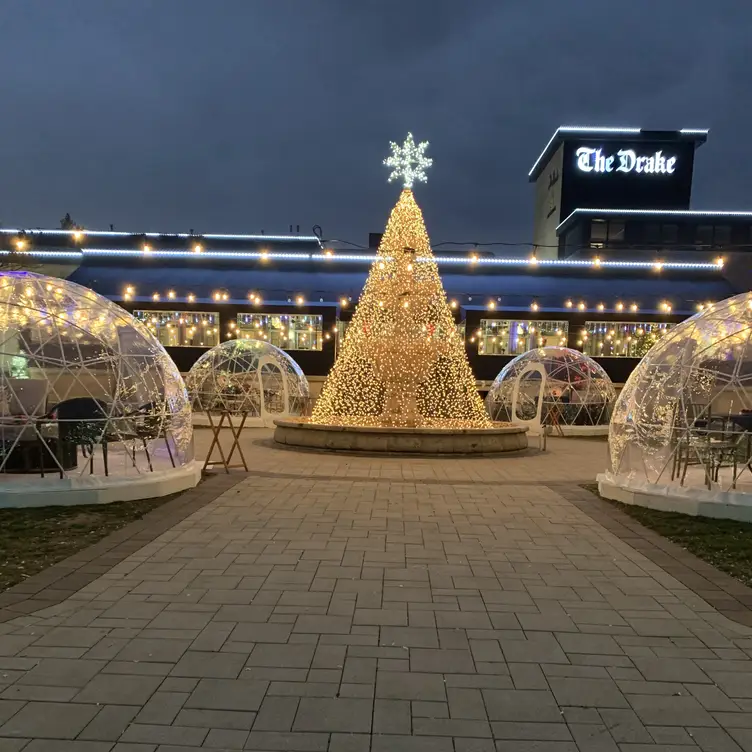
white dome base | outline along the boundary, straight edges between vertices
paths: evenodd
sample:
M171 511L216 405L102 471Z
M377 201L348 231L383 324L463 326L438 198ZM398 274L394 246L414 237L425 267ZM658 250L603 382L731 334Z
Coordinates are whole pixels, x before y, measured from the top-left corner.
M73 477L61 478L14 475L5 480L0 475L0 508L12 508L69 505L101 504L157 498L187 490L196 486L201 479L201 464L193 460L186 464L168 470L145 473L137 477L130 475L81 475Z
M554 437L558 436L569 437L588 437L607 436L609 431L609 424L603 424L601 425L560 425L559 428L547 426L548 435ZM561 433L558 432L561 427Z
M752 522L752 493L743 491L726 491L694 487L668 486L644 483L618 478L608 472L597 475L599 493L605 498L631 505L635 505L666 512L675 512L689 515L732 520L743 522Z

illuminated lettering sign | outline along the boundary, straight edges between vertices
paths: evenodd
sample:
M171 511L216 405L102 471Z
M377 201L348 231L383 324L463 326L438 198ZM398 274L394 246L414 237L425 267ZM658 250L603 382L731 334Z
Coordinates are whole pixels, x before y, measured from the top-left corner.
M674 156L666 157L661 150L649 155L638 155L633 149L622 149L613 154L604 154L602 148L580 147L575 152L577 168L581 171L588 173L609 173L613 172L655 174L671 174L675 172L677 158Z

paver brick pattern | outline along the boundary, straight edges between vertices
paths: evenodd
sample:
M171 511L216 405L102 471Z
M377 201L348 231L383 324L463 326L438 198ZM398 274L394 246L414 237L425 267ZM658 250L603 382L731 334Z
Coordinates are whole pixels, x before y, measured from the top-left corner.
M294 453L251 444L245 452L256 471L58 605L0 623L0 752L185 752L196 749L307 752L723 752L752 751L752 629L729 620L652 561L600 525L565 497L564 485L587 479L598 444L574 441L558 454L494 460L373 459Z

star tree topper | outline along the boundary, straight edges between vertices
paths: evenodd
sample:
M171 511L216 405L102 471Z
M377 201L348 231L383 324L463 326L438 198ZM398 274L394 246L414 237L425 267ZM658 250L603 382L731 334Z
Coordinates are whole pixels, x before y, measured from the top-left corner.
M390 142L391 155L384 160L383 164L393 169L387 181L391 182L401 177L403 181L403 188L412 188L414 181L424 182L428 181L424 170L432 165L433 160L424 156L424 152L430 143L425 141L415 145L412 133L408 133L405 141L402 146L394 142Z

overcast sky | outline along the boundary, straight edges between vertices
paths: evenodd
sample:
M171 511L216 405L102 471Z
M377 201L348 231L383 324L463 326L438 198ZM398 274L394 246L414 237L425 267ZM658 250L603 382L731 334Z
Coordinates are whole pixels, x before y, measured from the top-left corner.
M291 222L306 232L319 223L325 235L365 243L368 231L380 231L399 190L381 164L391 140L402 140L408 130L431 143L427 154L435 159L427 184L416 187L432 240L530 242L533 195L526 173L558 124L628 125L659 128L710 127L709 141L697 152L693 206L715 209L752 209L752 155L749 150L752 5L746 0L493 0L0 0L0 220L6 226L55 227L66 211L86 227L168 231L286 232Z

